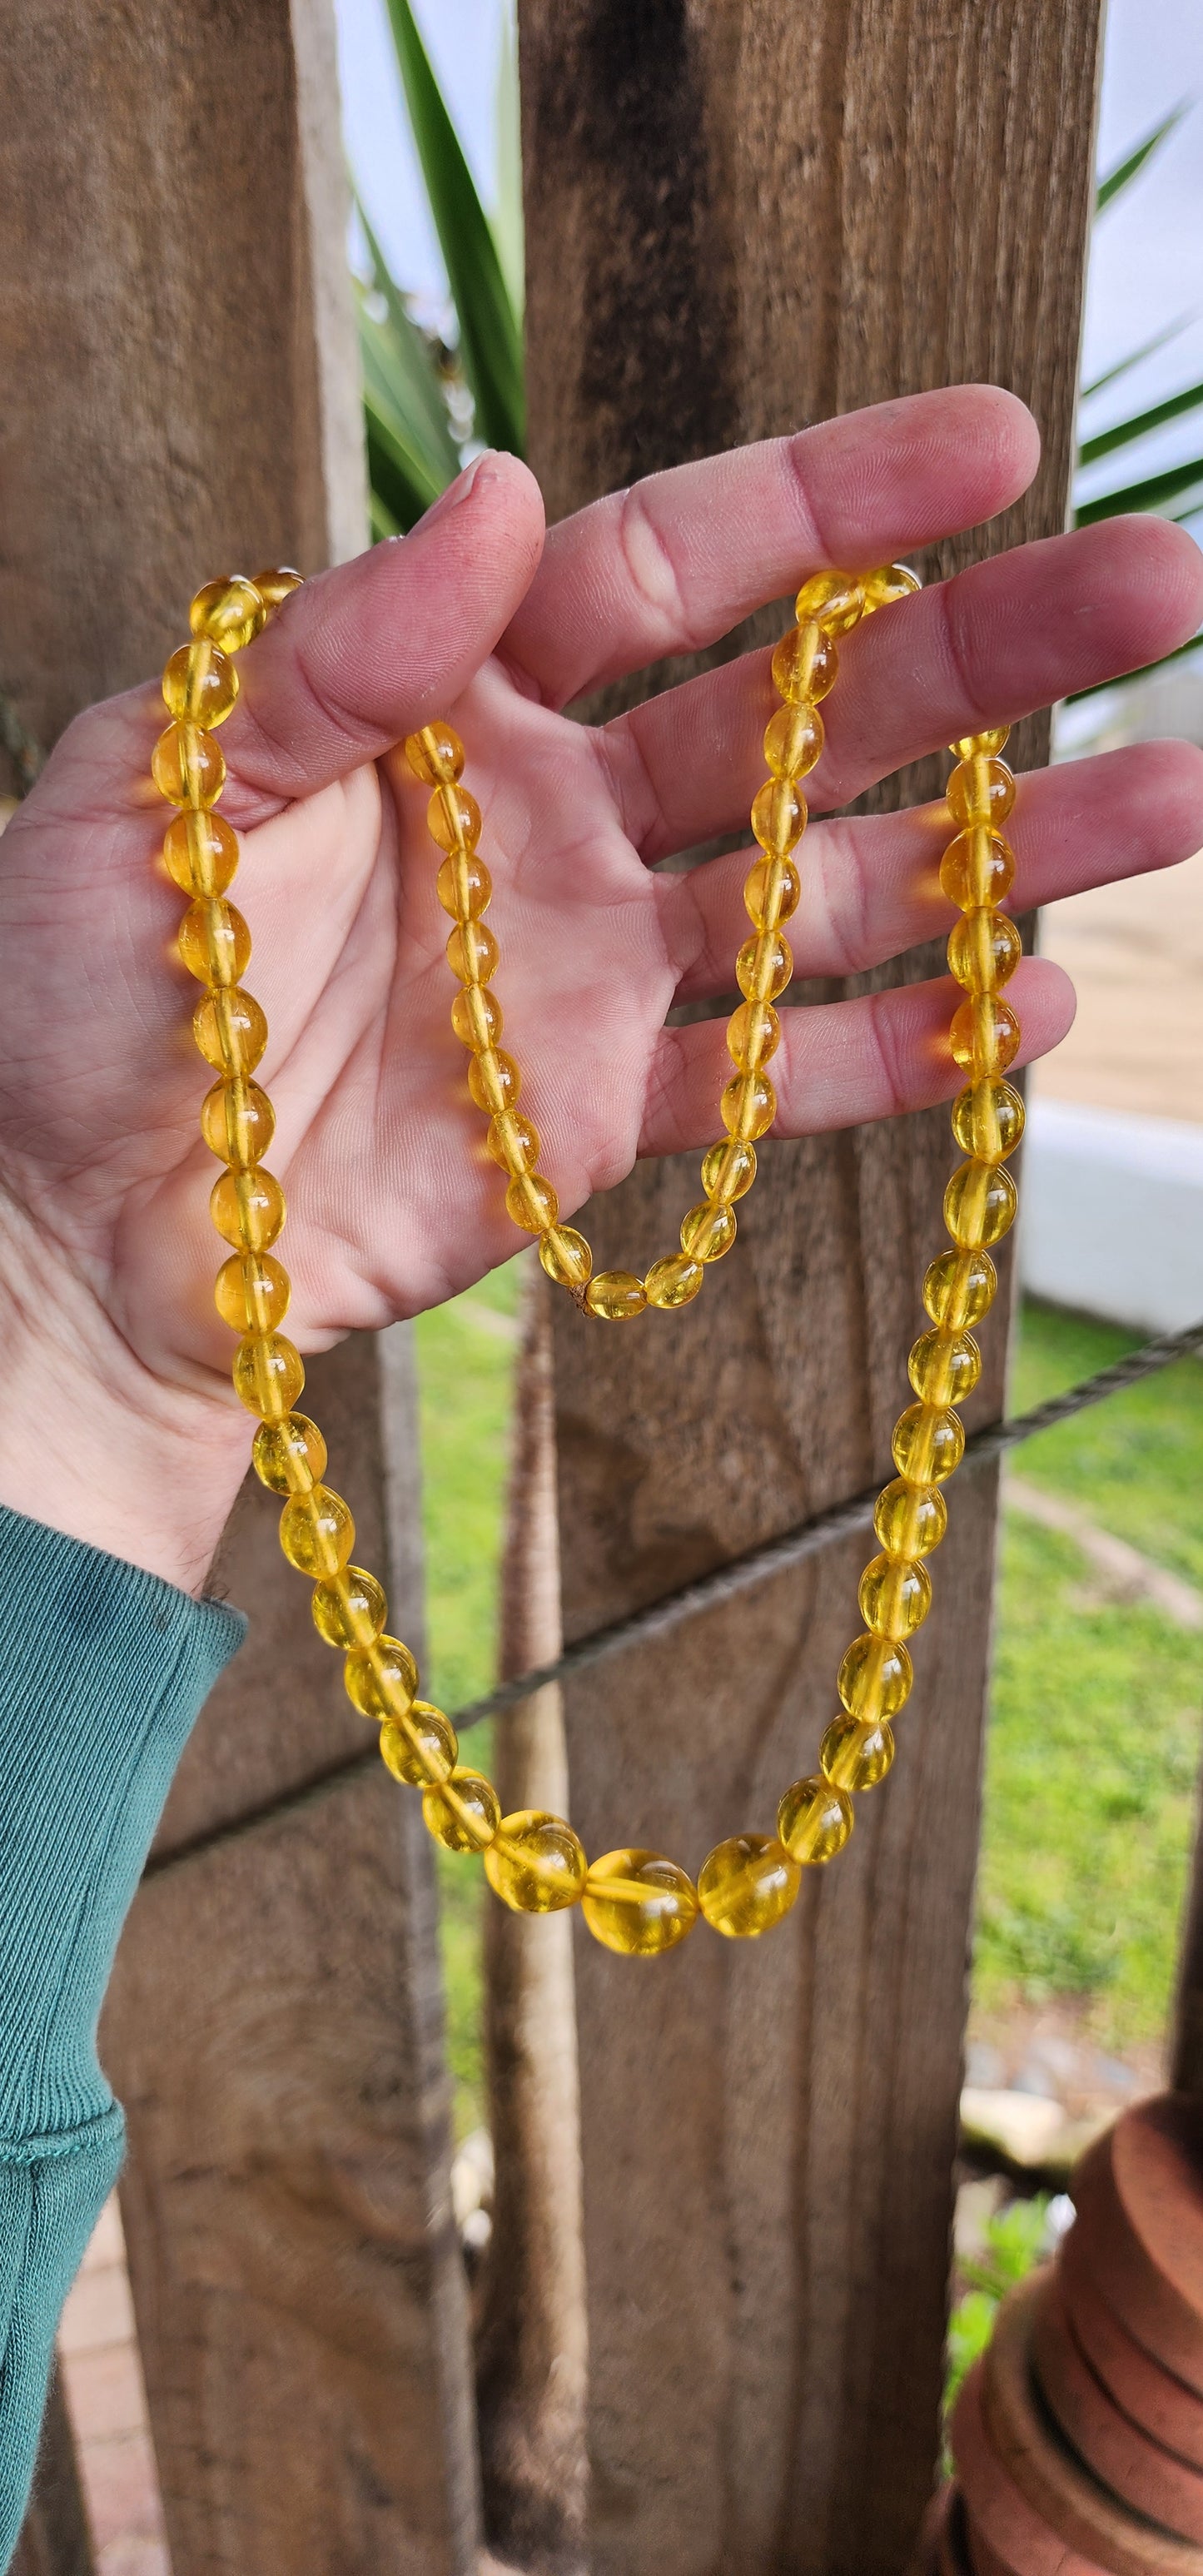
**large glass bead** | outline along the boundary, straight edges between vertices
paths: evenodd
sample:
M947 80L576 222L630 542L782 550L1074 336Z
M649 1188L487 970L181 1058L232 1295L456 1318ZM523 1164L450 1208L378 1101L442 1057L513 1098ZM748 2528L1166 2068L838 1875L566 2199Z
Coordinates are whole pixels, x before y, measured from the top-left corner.
M451 1011L452 1025L456 1035L466 1047L477 1049L496 1046L502 1032L502 1010L494 994L485 986L468 984L455 994Z
M340 1572L314 1586L310 1604L314 1625L326 1644L344 1652L372 1644L382 1634L388 1611L383 1587L369 1571L348 1563Z
M589 1930L600 1943L620 1955L655 1956L677 1946L692 1929L699 1911L697 1893L685 1870L668 1858L640 1848L627 1848L608 1853L589 1866L582 1899L582 1912Z
M946 947L950 972L963 987L974 995L990 993L1008 981L1022 956L1022 943L1016 924L1007 916L986 907L970 912L954 925Z
M1015 1182L1005 1167L972 1160L960 1165L947 1185L943 1205L944 1220L953 1242L964 1248L987 1247L1000 1240L1014 1222L1018 1203Z
M780 707L765 731L763 745L766 762L774 777L788 779L807 774L817 763L823 750L825 735L823 721L814 704L805 704Z
M404 752L411 774L421 783L434 787L452 783L461 777L464 764L464 746L452 727L442 719L405 738Z
M261 630L266 621L267 607L255 586L244 576L234 575L207 583L194 597L190 605L189 620L192 635L204 638L230 652L236 652L248 645Z
M875 1725L897 1713L909 1696L913 1682L912 1666L904 1644L869 1632L855 1639L843 1656L837 1678L838 1693L847 1711L861 1723Z
M202 1103L200 1123L203 1137L212 1152L238 1170L246 1170L257 1164L269 1148L274 1131L274 1111L266 1093L252 1081L236 1078L213 1085Z
M859 1606L867 1628L879 1637L896 1642L913 1634L927 1616L931 1602L931 1581L922 1563L884 1553L870 1561L861 1576L858 1591Z
M792 859L763 856L754 862L745 879L743 898L746 911L758 932L772 932L785 920L793 916L800 900L801 886L799 871Z
M418 1692L418 1673L415 1659L402 1641L383 1633L371 1644L348 1653L344 1665L344 1685L351 1702L364 1716L382 1723L387 1718L405 1717Z
M327 1462L327 1446L319 1427L305 1415L290 1412L279 1420L262 1422L254 1437L252 1455L255 1469L264 1485L281 1496L308 1491L323 1477Z
M593 1276L585 1290L584 1301L588 1312L604 1320L629 1320L645 1310L647 1301L644 1283L633 1274L622 1270L608 1270Z
M728 1252L736 1239L737 1221L733 1208L728 1204L701 1202L688 1211L680 1226L680 1243L684 1253L703 1262L716 1260Z
M468 1087L475 1104L494 1118L517 1105L521 1088L520 1070L510 1055L491 1046L472 1056L468 1069Z
M929 1266L924 1278L923 1303L933 1322L955 1333L975 1324L990 1310L997 1292L997 1272L988 1254L982 1250L959 1251L955 1249L940 1254Z
M817 622L808 620L783 638L773 653L771 669L773 682L780 696L790 704L817 703L829 693L838 674L838 647Z
M835 637L848 633L858 624L865 611L865 592L860 579L834 570L815 573L804 582L796 596L795 613L799 626L811 620L819 622L826 633Z
M1016 786L1014 777L1008 766L997 757L977 752L961 760L951 773L946 786L946 800L953 818L967 825L980 819L997 826L1007 819L1015 804Z
M1010 733L1010 726L1003 726L986 729L957 738L948 748L955 759L962 762L968 761L980 755L990 757L998 756L1005 749Z
M878 1498L874 1513L874 1528L883 1548L891 1555L908 1558L924 1557L942 1542L947 1529L947 1507L937 1486L900 1478L891 1482Z
M938 1327L916 1339L909 1356L908 1373L914 1392L928 1405L941 1407L965 1401L980 1380L982 1361L978 1345L967 1332L951 1332Z
M909 1407L899 1418L893 1434L892 1453L901 1477L918 1484L942 1483L957 1469L963 1456L965 1436L960 1417L951 1409L933 1408L921 1403Z
M541 1234L555 1227L558 1217L558 1198L553 1186L539 1173L527 1172L511 1180L505 1194L506 1211L515 1225L533 1234Z
M191 904L182 919L177 936L178 951L184 965L197 980L212 986L236 986L251 956L251 940L248 926L238 910L221 898L201 898Z
M754 835L766 852L775 857L785 857L794 849L801 837L807 821L807 807L805 799L793 781L788 779L771 779L760 789L752 805L750 819Z
M729 1132L742 1138L755 1140L764 1136L772 1126L777 1114L777 1101L774 1087L768 1076L760 1072L737 1074L725 1086L720 1098L720 1115Z
M947 898L965 912L984 906L995 906L1004 901L1014 881L1015 863L1008 841L984 823L969 826L947 846L940 864L940 885Z
M737 953L736 976L741 992L750 1000L772 1001L786 988L793 974L793 954L788 942L779 931L768 931L746 941Z
M699 1873L697 1892L701 1910L712 1927L729 1938L757 1937L776 1925L794 1903L801 1883L801 1869L781 1842L774 1837L748 1833L728 1838L712 1850Z
M797 1781L784 1793L777 1811L778 1838L794 1860L801 1866L826 1864L845 1846L853 1829L854 1814L850 1797L820 1773Z
M236 1076L250 1074L260 1059L267 1044L268 1028L266 1017L257 1001L238 985L218 988L204 996L195 1009L192 1026L195 1042L204 1059L215 1069Z
M558 1225L544 1232L538 1245L539 1259L548 1276L556 1283L568 1289L582 1289L587 1286L592 1272L592 1252L585 1237L572 1227Z
M969 1086L958 1095L952 1109L952 1129L957 1142L966 1154L986 1163L1005 1160L1017 1147L1024 1131L1025 1115L1022 1096L1000 1076L990 1076Z
M823 1773L833 1786L851 1794L861 1793L878 1785L888 1772L894 1759L895 1741L892 1728L888 1721L873 1725L862 1725L849 1715L834 1721L825 1732L820 1749L820 1762Z
M232 1246L258 1252L266 1250L278 1237L286 1218L284 1194L275 1177L260 1167L224 1172L215 1184L210 1197L210 1214L217 1232Z
M306 1380L300 1353L285 1336L274 1334L246 1338L235 1357L232 1374L236 1392L245 1406L268 1422L278 1423L292 1410Z
M303 585L303 577L295 568L287 566L263 567L251 577L252 585L269 611L278 609L292 592Z
M211 807L219 797L226 781L226 765L220 747L208 732L193 724L177 721L170 724L158 738L152 756L151 766L154 782L160 794L174 806L196 810Z
M499 960L498 945L487 925L481 920L457 925L448 939L446 953L453 974L464 984L474 983L489 984L495 974Z
M341 1571L350 1558L355 1536L354 1519L344 1498L320 1482L307 1493L292 1495L281 1514L279 1537L283 1553L298 1571L314 1579L325 1579Z
M458 848L474 848L482 827L481 813L475 798L461 784L449 783L438 788L429 800L427 811L428 829L437 846L449 853Z
M437 874L436 889L442 908L455 919L461 921L478 918L484 912L492 896L493 888L490 872L475 850L457 848L443 860Z
M904 564L893 564L878 568L862 577L866 613L896 602L917 592L922 586L917 576Z
M761 1064L770 1060L779 1046L781 1032L779 1016L771 1004L764 1002L744 1002L727 1023L726 1044L733 1062L743 1072L753 1071Z
M437 1787L427 1789L423 1798L423 1818L428 1831L447 1848L459 1852L481 1852L495 1839L501 1819L500 1802L492 1785L482 1773L469 1767L457 1765L450 1777Z
M701 1176L707 1199L723 1206L738 1199L751 1187L756 1175L757 1159L754 1145L748 1139L726 1138L717 1141L708 1148L701 1166Z
M514 1176L534 1168L538 1161L540 1152L540 1140L537 1132L524 1113L505 1112L491 1121L486 1138L486 1148L491 1158L501 1169Z
M454 1727L444 1713L432 1705L415 1699L406 1711L384 1719L380 1741L381 1756L392 1775L405 1785L427 1787L450 1779L458 1760L458 1741Z
M191 897L219 897L233 880L239 862L240 848L236 833L221 815L205 811L187 811L176 815L168 827L163 844L163 857L168 873L180 889Z
M207 729L220 725L234 708L239 690L238 672L232 660L210 641L200 639L175 651L168 660L162 680L162 695L171 715Z
M589 1866L582 1846L569 1824L546 1811L527 1809L506 1815L484 1855L485 1872L496 1894L516 1912L543 1913L561 1910L581 1900Z
M646 1274L645 1289L648 1303L656 1308L675 1310L690 1302L700 1291L705 1276L701 1259L679 1254L665 1257L651 1266Z
M955 1062L976 1080L1005 1071L1018 1052L1021 1035L1019 1022L1011 1007L994 993L981 993L960 1005L949 1028L951 1049Z
M241 1334L269 1331L282 1321L290 1303L291 1283L281 1264L269 1255L254 1253L233 1254L220 1268L215 1285L215 1304L223 1320Z

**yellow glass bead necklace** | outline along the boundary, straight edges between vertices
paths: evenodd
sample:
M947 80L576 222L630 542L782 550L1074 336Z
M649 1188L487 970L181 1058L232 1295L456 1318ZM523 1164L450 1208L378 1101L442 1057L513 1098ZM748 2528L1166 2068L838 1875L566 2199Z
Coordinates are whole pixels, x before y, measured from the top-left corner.
M344 1682L353 1706L379 1725L381 1756L396 1779L422 1790L426 1826L450 1850L481 1854L492 1889L515 1910L544 1914L579 1902L591 1933L616 1952L649 1956L676 1946L701 1915L727 1937L757 1936L782 1919L798 1895L803 1867L832 1860L852 1834L854 1797L883 1781L895 1755L893 1721L913 1687L907 1641L929 1612L932 1588L925 1561L946 1532L942 1485L961 1461L965 1434L956 1408L977 1386L982 1359L970 1329L992 1305L998 1283L989 1250L1013 1225L1018 1197L1005 1163L1023 1134L1023 1101L1004 1077L1020 1043L1019 1022L1001 994L1022 953L1016 924L1000 910L1013 882L1014 858L1001 830L1016 796L1003 726L959 739L945 795L954 832L940 864L941 888L962 914L948 939L948 967L966 995L950 1025L951 1052L967 1079L952 1108L952 1131L965 1156L944 1193L950 1247L928 1267L922 1296L931 1327L914 1342L908 1366L914 1397L893 1431L895 1475L873 1513L880 1550L861 1575L858 1598L866 1630L850 1644L837 1673L841 1710L821 1740L818 1770L785 1789L773 1834L740 1833L717 1845L693 1880L675 1861L638 1847L589 1860L569 1823L539 1809L503 1816L492 1783L460 1759L448 1716L418 1696L418 1669L406 1645L386 1632L387 1598L377 1577L350 1562L356 1530L347 1503L323 1481L328 1453L319 1428L295 1407L305 1381L300 1352L278 1329L290 1302L289 1276L271 1251L285 1222L284 1191L262 1164L275 1128L270 1100L252 1076L268 1042L266 1015L240 983L252 950L246 921L225 898L240 857L237 835L215 809L227 772L214 733L238 700L235 660L300 580L278 568L209 583L191 603L191 640L168 659L162 689L171 720L153 752L153 781L177 812L163 843L166 868L190 900L177 938L182 962L205 989L192 1019L196 1046L218 1076L200 1110L203 1138L225 1167L210 1196L214 1226L233 1250L216 1277L217 1310L240 1337L232 1372L238 1397L259 1419L252 1455L262 1483L285 1498L279 1533L286 1558L313 1582L312 1615L320 1636L344 1656ZM587 1313L610 1323L689 1303L736 1236L735 1204L756 1176L756 1143L774 1123L777 1099L765 1069L780 1039L776 1003L794 971L782 927L802 891L795 856L808 816L798 782L817 762L825 739L818 705L838 676L838 640L875 609L918 588L905 566L864 574L818 573L797 594L795 627L772 656L780 704L763 737L769 775L750 812L759 851L744 885L751 934L735 962L742 1001L726 1031L734 1072L720 1098L724 1131L702 1159L703 1199L686 1214L677 1251L638 1275L617 1269L595 1275L584 1235L560 1222L555 1190L538 1169L540 1140L519 1106L520 1071L499 1045L503 1016L490 984L500 952L483 919L492 883L478 852L481 813L462 781L464 748L446 723L426 725L404 745L411 774L430 789L428 825L441 854L437 896L454 923L446 953L458 984L451 1021L469 1053L468 1089L489 1120L488 1149L506 1176L508 1214L537 1240L544 1269Z

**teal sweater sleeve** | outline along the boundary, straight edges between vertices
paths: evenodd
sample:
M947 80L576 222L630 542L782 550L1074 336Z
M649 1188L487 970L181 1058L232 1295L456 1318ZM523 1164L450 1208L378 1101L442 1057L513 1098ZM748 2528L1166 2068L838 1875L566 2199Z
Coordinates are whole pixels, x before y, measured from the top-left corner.
M122 2157L122 2119L96 2059L96 2024L119 1933L190 1727L211 1686L242 1640L246 1622L221 1604L194 1600L153 1575L0 1507L0 2569L8 2567L24 2513L60 2308Z

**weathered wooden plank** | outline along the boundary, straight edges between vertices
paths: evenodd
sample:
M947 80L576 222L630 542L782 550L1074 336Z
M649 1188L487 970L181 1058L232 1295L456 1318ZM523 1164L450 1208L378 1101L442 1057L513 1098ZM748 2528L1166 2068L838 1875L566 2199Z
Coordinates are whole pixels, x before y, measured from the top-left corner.
M620 1967L577 1935L596 2574L896 2576L908 2553L933 2463L990 1608L993 1479L957 1490L894 1778L862 1815L852 1848L771 1942L745 1952L702 1935L656 1970ZM553 516L652 467L870 400L960 378L994 378L1024 394L1045 432L1040 478L988 545L1062 526L1069 466L1098 40L1098 0L853 0L784 15L770 0L624 11L603 0L526 0L522 24L526 133L531 449ZM578 1634L883 1474L951 1153L945 1117L769 1151L734 1256L684 1317L607 1336L558 1303L555 1320L565 1629ZM770 1822L779 1787L813 1761L842 1647L854 1629L858 1546L850 1544L567 1691L572 1816L593 1851L640 1838L696 1864L721 1833ZM638 1174L586 1219L600 1260L639 1264L671 1242L696 1178L690 1161ZM989 1331L987 1374L969 1419L986 1419L1000 1404L1005 1304ZM879 793L878 804L936 788L931 769ZM1016 745L1021 762L1041 756L1047 735L1034 725ZM942 550L930 573L982 550L970 539Z

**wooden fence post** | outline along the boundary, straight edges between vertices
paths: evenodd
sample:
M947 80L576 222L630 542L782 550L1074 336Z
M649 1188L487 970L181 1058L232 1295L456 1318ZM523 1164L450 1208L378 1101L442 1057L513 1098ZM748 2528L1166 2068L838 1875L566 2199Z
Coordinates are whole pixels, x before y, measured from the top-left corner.
M993 1559L994 1477L956 1487L898 1765L835 1871L809 1882L789 1926L762 1945L728 1945L703 1932L656 1969L619 1963L577 1934L589 2341L593 2575L899 2576L934 2468ZM1040 477L1002 527L944 550L927 574L1065 523L1091 167L1100 0L821 0L801 14L769 0L522 0L531 454L554 517L639 472L901 392L969 377L1007 383L1033 405L1046 441ZM687 1314L607 1336L557 1300L555 1318L565 1633L579 1635L884 1474L952 1149L945 1112L767 1153L736 1251ZM698 1864L711 1843L740 1826L770 1828L779 1788L813 1763L842 1648L855 1629L860 1543L849 1543L568 1688L572 1813L590 1851L641 1841ZM697 1181L695 1158L638 1173L586 1218L598 1261L639 1267L671 1238ZM1006 1301L986 1334L987 1367L970 1422L1001 1407ZM875 799L939 792L935 763ZM1048 731L1034 724L1017 741L1020 763L1042 757ZM905 960L907 977L933 972L931 951Z

